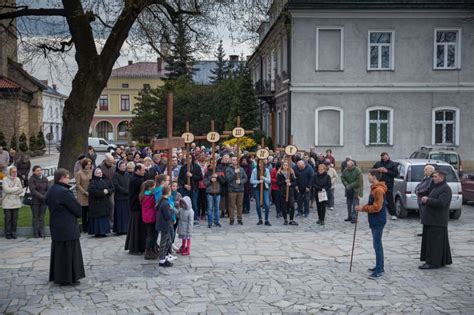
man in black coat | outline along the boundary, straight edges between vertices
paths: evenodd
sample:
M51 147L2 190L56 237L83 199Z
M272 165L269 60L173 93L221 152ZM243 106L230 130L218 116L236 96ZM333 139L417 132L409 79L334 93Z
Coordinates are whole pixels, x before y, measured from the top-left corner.
M55 183L49 190L46 195L46 202L50 211L50 227L52 243L51 250L50 268L49 281L62 285L78 285L80 279L85 277L85 273L80 243L79 239L80 233L77 219L81 217L82 213L82 208L76 199L68 184L69 182L69 171L60 168L54 174L54 179Z
M398 168L396 164L390 158L389 154L386 152L382 152L380 156L381 156L381 160L377 162L373 165L373 169L374 169L382 173L382 177L381 181L385 182L388 190L385 195L387 206L388 211L391 216L392 220L396 220L397 219L393 193L394 180L398 175Z
M446 173L442 171L436 171L432 174L433 186L428 196L423 196L421 199L423 209L422 214L423 233L420 258L421 261L426 262L418 268L422 269L429 269L438 268L443 266L452 264L452 259L451 255L447 229L450 205L452 197L452 192L446 181Z
M193 209L198 209L199 183L200 179L202 181L203 175L200 167L189 154L187 163L181 167L178 177L178 184L180 188L179 191L183 197L187 196L191 198L192 204ZM199 224L198 216L198 212L195 210L194 220L194 224L197 225ZM190 184L192 185L187 185L187 180L188 176L190 179ZM190 167L187 166L190 165Z
M130 216L128 229L125 246L125 250L129 250L129 253L133 255L141 255L145 251L146 245L146 228L142 218L141 203L140 205L139 196L140 192L146 170L144 165L139 163L135 167L135 172L130 181L129 186L129 194Z

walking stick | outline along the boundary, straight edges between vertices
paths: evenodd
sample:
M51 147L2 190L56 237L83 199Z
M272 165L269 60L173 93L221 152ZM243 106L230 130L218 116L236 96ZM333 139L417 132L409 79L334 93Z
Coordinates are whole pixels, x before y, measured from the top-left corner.
M356 234L357 228L358 219L358 215L357 214L355 221L354 228L353 239L351 255L350 263L350 267L349 272L351 272L352 271L353 257L355 245Z

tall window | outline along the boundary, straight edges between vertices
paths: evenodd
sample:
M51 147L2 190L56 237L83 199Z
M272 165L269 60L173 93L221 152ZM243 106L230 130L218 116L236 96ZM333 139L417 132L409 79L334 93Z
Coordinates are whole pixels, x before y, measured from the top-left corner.
M317 108L315 114L315 146L343 146L343 133L344 129L343 116L343 109L337 107L328 106ZM329 129L332 132L328 132Z
M394 48L394 31L369 31L368 64L368 70L393 70L394 66Z
M343 34L343 28L339 27L318 27L316 31L316 71L339 71L343 70L344 45Z
M389 120L390 112L386 110L373 110L369 112L369 145L384 145L389 144L389 139L390 127Z
M435 112L435 144L446 145L455 145L455 111L449 110L440 110Z
M121 95L121 111L130 111L130 96L128 95Z
M108 111L109 104L108 103L108 95L101 95L99 101L99 110L102 111Z
M460 56L461 30L459 29L436 29L435 32L434 59L434 69L455 69L460 68Z

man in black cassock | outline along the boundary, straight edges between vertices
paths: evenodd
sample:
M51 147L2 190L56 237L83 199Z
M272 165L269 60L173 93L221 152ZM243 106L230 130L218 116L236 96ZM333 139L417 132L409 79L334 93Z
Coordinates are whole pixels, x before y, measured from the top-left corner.
M80 235L79 226L76 220L82 216L82 208L74 196L69 185L69 171L60 168L54 174L54 184L49 190L46 195L46 203L50 211L50 227L52 243L51 248L50 268L49 281L62 285L78 285L80 279L85 277L85 273L80 243L79 239Z
M129 250L129 254L134 255L141 255L144 253L146 246L146 229L145 224L142 219L142 212L139 197L141 186L144 181L144 177L146 169L144 165L139 163L135 167L135 172L130 180L129 187L129 195L130 215L127 235L125 245L125 250Z
M429 269L437 268L452 264L452 261L448 236L448 231L447 227L449 218L449 210L452 197L452 192L446 181L447 174L442 171L435 171L432 175L433 186L428 196L423 196L421 199L423 209L421 221L423 225L423 233L420 260L426 262L418 268Z

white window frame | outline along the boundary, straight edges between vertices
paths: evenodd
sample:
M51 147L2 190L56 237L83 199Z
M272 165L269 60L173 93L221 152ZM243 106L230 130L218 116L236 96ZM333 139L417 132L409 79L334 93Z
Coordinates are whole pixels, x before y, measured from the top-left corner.
M316 51L315 70L318 71L343 71L344 69L344 27L336 26L322 26L316 28ZM340 44L340 69L336 70L333 70L319 69L319 31L322 30L339 30L341 35L340 38L341 43Z
M393 133L394 121L394 112L393 108L384 106L375 106L366 109L366 122L365 145L368 146L380 146L393 145L393 137L394 131ZM388 143L385 144L381 143L370 143L370 112L373 111L388 111L389 113L388 124Z
M319 112L328 110L337 111L339 112L339 117L340 121L339 128L340 131L339 144L335 144L336 145L343 146L343 142L344 122L344 110L341 108L333 106L323 106L325 107L320 107L316 109L315 114L315 146L319 146L319 134L318 130L319 126ZM333 145L334 147L334 144L322 144L323 145Z
M436 118L435 116L437 111L453 111L455 112L454 117L455 117L454 126L454 146L459 146L460 132L460 109L456 107L449 106L445 106L443 107L439 107L432 109L432 145L435 146L451 145L449 144L436 144Z
M461 41L462 37L461 36L461 28L434 28L433 49L433 69L438 70L450 70L461 69L461 47L462 49ZM447 65L447 48L446 50L447 43L439 44L437 42L437 32L446 30L446 32L453 31L457 32L455 48L455 63L454 67L437 67L437 45L444 45L445 49L444 64Z
M368 35L367 44L368 42L367 51L367 71L393 71L394 69L395 51L394 47L395 43L395 30L369 30ZM370 40L371 33L391 33L391 39L390 44L372 44ZM390 46L390 59L388 68L381 68L381 46ZM379 55L378 56L378 66L380 67L375 68L371 68L371 46L378 46L379 50L378 51Z

